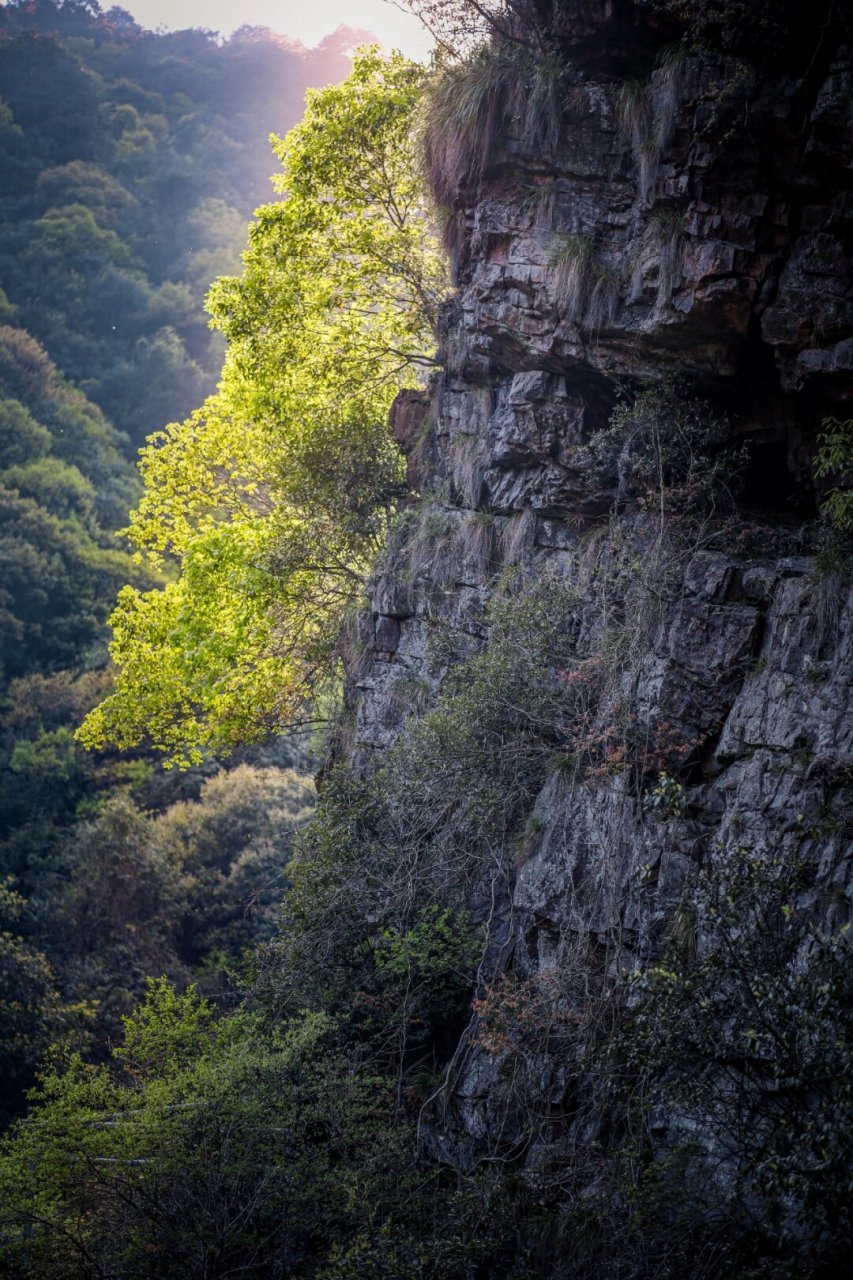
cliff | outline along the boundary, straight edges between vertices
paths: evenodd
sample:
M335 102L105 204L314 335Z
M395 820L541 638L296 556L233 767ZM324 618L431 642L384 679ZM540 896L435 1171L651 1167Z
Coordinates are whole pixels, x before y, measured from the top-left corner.
M402 516L352 640L343 756L366 776L395 771L468 685L484 730L497 713L478 680L504 705L502 728L476 767L499 794L463 820L476 724L445 773L427 760L411 795L413 823L403 848L430 848L445 868L440 890L488 928L488 950L421 1126L432 1155L461 1166L514 1152L529 1170L593 1136L588 1111L569 1100L596 1091L553 1026L566 1023L582 950L588 985L650 968L673 939L693 877L732 856L809 869L790 899L791 912L830 932L850 920L853 727L850 686L853 601L843 553L817 516L822 494L812 475L817 439L826 416L844 418L853 383L852 51L815 20L769 57L676 42L685 28L660 6L567 0L556 8L561 78L517 95L511 73L494 89L477 138L433 137L431 177L446 214L458 290L444 317L441 371L426 394L404 393L391 418L423 502ZM513 989L552 1027L518 1069L506 1070L520 1033L495 1028L495 992ZM528 668L541 657L554 680L547 730ZM661 1150L681 1122L669 1110L656 1121ZM694 953L711 946L708 921L692 918ZM509 598L515 611L509 633L502 610ZM717 1180L731 1175L730 1161L718 1160Z

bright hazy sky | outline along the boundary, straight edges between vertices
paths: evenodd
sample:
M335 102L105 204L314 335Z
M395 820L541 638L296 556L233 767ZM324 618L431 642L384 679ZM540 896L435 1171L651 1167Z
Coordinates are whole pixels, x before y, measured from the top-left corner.
M372 31L385 46L399 48L411 57L425 57L431 45L429 38L415 18L404 12L390 0L102 0L102 8L107 9L111 1L128 10L143 26L153 28L162 25L170 29L202 27L227 35L242 24L265 26L313 46L340 25Z

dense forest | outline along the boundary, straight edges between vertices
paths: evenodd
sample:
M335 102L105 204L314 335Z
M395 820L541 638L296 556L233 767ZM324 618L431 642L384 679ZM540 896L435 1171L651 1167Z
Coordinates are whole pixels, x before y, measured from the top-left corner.
M264 31L151 33L94 0L14 0L0 10L0 423L3 657L0 924L0 1272L17 1280L284 1280L836 1280L853 1250L852 643L853 631L853 227L849 195L853 30L837 0L633 0L405 0L437 39L429 69L337 33L310 53Z
M151 753L86 753L72 738L81 719L110 689L106 621L121 585L163 582L163 572L135 564L117 533L140 494L135 452L149 434L186 415L217 385L223 340L208 328L203 298L214 279L239 267L250 213L269 193L274 162L267 136L299 119L307 86L344 77L352 34L341 31L310 52L262 30L243 29L227 42L201 30L152 35L122 11L75 0L7 3L0 11L0 473L3 534L0 585L2 628L2 772L0 776L0 878L3 882L0 1005L3 1114L19 1110L35 1066L51 1042L73 1043L103 1055L151 973L183 982L202 973L210 991L227 988L226 970L240 968L243 951L269 927L288 838L311 804L312 784L291 771L305 754L284 741L223 774L213 762L191 773L165 775Z

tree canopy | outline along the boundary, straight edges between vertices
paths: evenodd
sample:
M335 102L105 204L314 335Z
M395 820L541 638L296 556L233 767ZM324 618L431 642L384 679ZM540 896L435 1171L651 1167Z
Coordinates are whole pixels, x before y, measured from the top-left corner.
M272 140L283 169L274 182L283 199L258 209L241 277L220 278L208 295L213 324L224 333L229 346L219 390L189 420L153 436L141 459L145 491L128 529L139 555L157 567L174 560L179 575L163 589L145 593L125 587L113 617L113 657L120 670L114 694L85 721L83 740L94 747L109 740L124 748L148 740L182 764L263 734L298 717L326 674L342 619L353 603L404 486L403 462L387 431L387 413L395 394L433 364L435 315L447 282L425 207L410 138L424 71L397 55L385 61L376 50L362 50L346 83L308 94L305 119L285 137Z

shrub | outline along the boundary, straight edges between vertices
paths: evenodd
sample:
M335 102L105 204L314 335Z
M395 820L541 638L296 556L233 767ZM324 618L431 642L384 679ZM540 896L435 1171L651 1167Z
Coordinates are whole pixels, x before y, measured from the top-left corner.
M657 782L647 790L643 797L643 808L645 812L661 817L681 818L686 811L686 797L683 785L662 769L658 775Z
M272 1030L248 1012L220 1020L192 991L177 997L164 983L153 983L144 1006L127 1022L124 1046L112 1067L91 1068L75 1057L65 1073L46 1072L34 1100L34 1120L18 1127L2 1146L0 1169L3 1208L0 1253L9 1267L30 1277L82 1279L98 1274L148 1274L164 1278L240 1275L276 1278L314 1274L331 1248L385 1220L392 1204L418 1194L412 1148L404 1149L404 1123L387 1124L389 1084L340 1051L330 1019L311 1015Z
M832 483L825 495L822 510L826 519L841 533L853 533L853 419L842 422L834 418L827 418L823 422L818 444L814 473L817 479L830 479Z
M689 397L685 388L674 382L665 382L617 405L608 427L594 434L589 443L590 476L597 485L615 487L617 503L633 498L646 503L653 502L672 513L709 510L731 502L745 459L745 449L727 447L728 425L706 402Z

